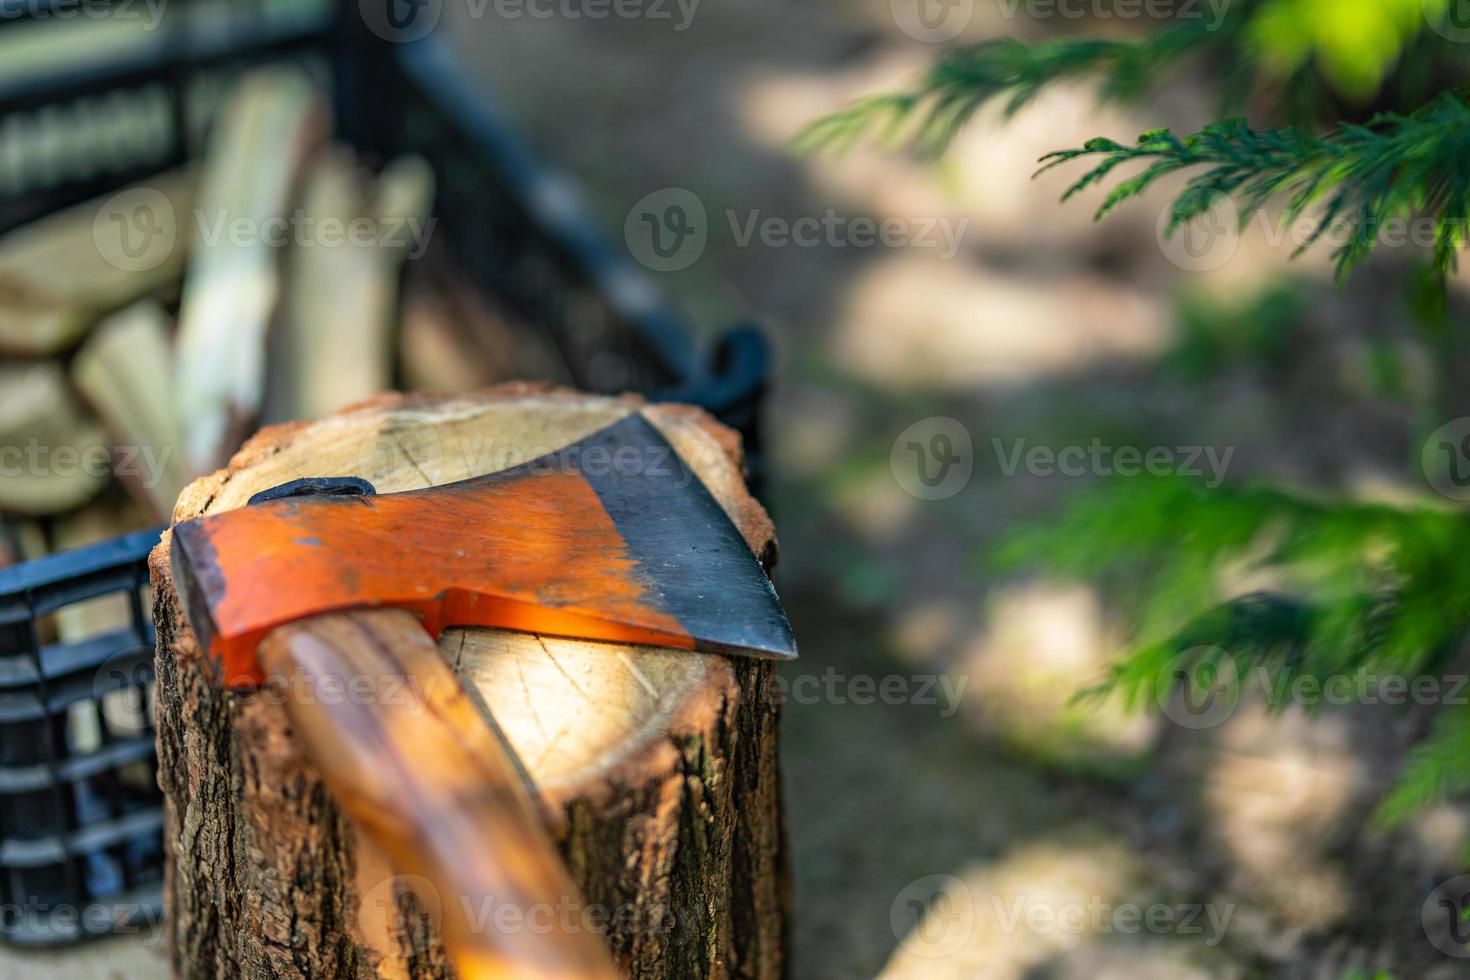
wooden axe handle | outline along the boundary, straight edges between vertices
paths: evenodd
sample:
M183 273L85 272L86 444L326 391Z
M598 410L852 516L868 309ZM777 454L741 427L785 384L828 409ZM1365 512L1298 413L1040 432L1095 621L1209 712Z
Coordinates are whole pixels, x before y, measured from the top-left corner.
M583 905L504 748L461 687L439 649L412 614L399 610L371 610L323 615L278 628L261 641L258 654L267 677L286 686L286 710L305 751L350 819L381 845L408 882L430 914L438 918L441 935L461 980L504 978L615 980L618 974L598 935L586 927Z

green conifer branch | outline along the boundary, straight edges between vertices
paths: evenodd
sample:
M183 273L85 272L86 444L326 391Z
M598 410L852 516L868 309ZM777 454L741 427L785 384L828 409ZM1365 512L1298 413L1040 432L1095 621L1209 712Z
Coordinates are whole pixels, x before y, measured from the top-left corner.
M1467 235L1467 203L1470 199L1470 108L1453 93L1445 93L1412 115L1382 114L1363 125L1340 125L1319 138L1292 129L1253 130L1240 119L1222 120L1182 139L1166 129L1144 133L1133 147L1100 137L1079 148L1056 151L1042 158L1041 172L1087 156L1102 159L1065 191L1063 201L1106 178L1122 163L1148 161L1147 169L1115 185L1095 213L1099 220L1129 198L1139 195L1166 174L1201 167L1172 204L1166 234L1208 210L1222 196L1235 200L1242 225L1271 201L1285 195L1281 222L1291 223L1311 211L1317 224L1296 255L1336 228L1343 235L1333 254L1340 280L1373 251L1387 222L1427 217L1435 221L1433 266L1442 275L1452 269Z
M794 141L802 150L845 150L869 136L889 144L909 144L926 157L939 155L977 111L994 99L1005 97L1005 113L1010 116L1036 97L1047 84L1063 79L1098 76L1102 81L1102 98L1119 102L1137 98L1149 90L1169 67L1202 45L1222 42L1221 32L1210 31L1203 22L1191 22L1165 30L1140 41L1073 39L1027 44L1011 39L998 39L947 51L909 92L870 97L811 123Z

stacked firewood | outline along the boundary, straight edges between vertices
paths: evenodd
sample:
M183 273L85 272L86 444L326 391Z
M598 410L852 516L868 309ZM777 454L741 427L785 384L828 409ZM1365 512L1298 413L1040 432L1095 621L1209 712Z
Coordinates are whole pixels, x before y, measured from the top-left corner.
M329 102L303 71L282 65L244 75L219 105L202 159L186 168L51 215L0 237L0 565L80 545L168 519L180 488L217 467L261 424L319 417L390 387L458 392L517 375L560 376L548 349L495 313L457 274L434 232L432 171L419 157L399 157L372 173L349 148L332 142Z

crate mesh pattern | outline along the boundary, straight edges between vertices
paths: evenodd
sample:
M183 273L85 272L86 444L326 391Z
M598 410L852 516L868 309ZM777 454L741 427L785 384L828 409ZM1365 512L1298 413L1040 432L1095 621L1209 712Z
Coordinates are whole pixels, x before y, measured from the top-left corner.
M146 601L148 552L158 540L159 528L0 570L0 937L22 945L52 945L93 934L155 925L161 910L161 851L162 799L154 775L156 756L152 706L154 635Z

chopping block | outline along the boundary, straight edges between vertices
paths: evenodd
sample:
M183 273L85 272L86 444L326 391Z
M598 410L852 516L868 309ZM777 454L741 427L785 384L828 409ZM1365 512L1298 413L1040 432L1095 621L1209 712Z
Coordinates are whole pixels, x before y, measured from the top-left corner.
M620 646L493 629L445 629L437 644L461 683L522 764L542 817L582 896L572 907L527 910L488 903L466 914L496 928L536 929L552 917L564 927L599 931L621 971L636 977L777 977L782 970L786 871L774 742L778 717L769 663L646 646ZM169 951L176 976L452 977L437 929L444 913L344 818L294 735L278 689L229 689L189 628L171 574L168 535L151 559L158 655L160 780L165 792ZM691 466L763 564L774 562L774 538L766 514L744 489L736 436L697 410L519 384L452 398L383 396L321 421L266 428L218 472L186 488L174 512L175 523L244 506L255 493L298 479L353 474L385 494L440 485L528 462L639 411Z

